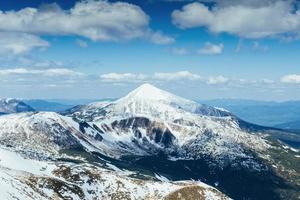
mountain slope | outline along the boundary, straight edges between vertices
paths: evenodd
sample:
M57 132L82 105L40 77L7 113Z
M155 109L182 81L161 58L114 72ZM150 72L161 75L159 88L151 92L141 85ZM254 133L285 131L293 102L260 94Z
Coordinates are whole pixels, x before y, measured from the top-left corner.
M60 156L62 151L70 149L90 149L94 147L88 142L90 140L94 142L101 140L100 133L95 129L91 127L90 128L89 132L82 132L82 124L74 121L71 118L65 117L53 112L29 112L25 113L20 113L0 116L0 144L5 145L27 155L25 156L42 159L56 158L56 156Z
M169 178L176 180L187 178L206 180L210 184L216 184L218 188L236 199L282 199L281 194L287 198L296 195L300 185L297 156L297 152L286 152L285 145L277 141L276 136L280 135L282 131L254 125L241 120L226 110L206 106L187 100L146 84L141 86L124 97L104 105L95 108L96 112L89 111L82 109L73 113L66 113L67 116L73 117L75 121L84 122L86 127L93 127L101 133L102 138L101 142L94 143L90 141L102 156L117 159L116 163L124 167L132 167L136 170L142 170L156 171L163 174ZM286 175L285 170L294 175L294 179ZM282 158L290 154L288 163ZM247 186L249 182L254 184L251 186ZM290 187L295 189L287 191Z
M203 182L209 185L214 185L218 190L235 199L296 199L300 194L300 167L299 152L274 138L271 130L244 122L225 110L204 106L176 96L147 84L142 86L117 101L96 103L69 110L65 116L50 112L34 112L5 115L0 117L0 148L5 152L0 155L0 177L7 182L14 182L16 186L8 187L5 191L17 191L26 189L25 195L33 189L37 199L41 196L61 199L71 197L75 199L91 199L95 198L108 199L112 196L117 199L200 199L209 198L213 199L226 197L216 190L203 186ZM11 164L7 160L6 154L15 159L10 160ZM14 156L8 152L17 153L18 159ZM16 165L17 161L25 165Z
M12 199L27 200L36 199L40 200L51 199L77 199L79 200L84 199L88 200L101 199L130 199L135 200L147 199L151 200L168 199L177 199L177 193L185 192L189 194L183 194L188 199L230 199L214 188L200 182L187 181L177 182L163 182L150 177L146 180L132 178L127 175L134 175L134 172L124 171L115 171L111 170L84 162L77 164L69 162L41 161L26 159L16 153L0 148L0 193L1 199L9 200ZM22 166L17 164L22 162Z
M261 137L249 134L241 130L231 114L227 111L211 107L200 105L195 102L178 97L148 84L144 84L124 97L116 101L102 104L93 112L83 109L79 112L75 112L69 115L81 120L85 121L91 126L97 127L102 133L103 141L97 146L105 154L110 156L135 155L152 155L162 151L170 155L183 158L195 158L203 156L211 156L218 160L223 161L229 159L242 158L249 158L244 151L256 149L259 153L267 149L268 145Z
M199 198L204 199L228 199L226 196L212 187L200 182L190 181L183 181L179 182L169 181L160 176L146 176L142 179L134 178L139 176L135 171L120 170L109 161L101 159L91 153L91 151L98 151L88 141L100 141L97 130L74 121L70 118L49 112L37 112L35 113L24 113L0 116L0 195L1 199L63 199L112 199L161 199L173 199L179 193L185 192L187 197L191 199ZM84 125L86 129L81 129Z

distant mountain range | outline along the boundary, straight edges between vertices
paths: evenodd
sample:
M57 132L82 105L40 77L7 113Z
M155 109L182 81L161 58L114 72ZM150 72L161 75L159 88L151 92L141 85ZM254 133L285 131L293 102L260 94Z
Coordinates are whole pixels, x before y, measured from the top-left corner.
M287 129L300 129L300 101L273 102L261 101L249 100L227 99L219 99L217 100L206 100L198 101L208 105L220 107L230 110L233 113L243 119L250 122L261 125Z
M52 100L44 100L34 99L30 99L28 100L23 100L23 102L35 109L37 111L48 111L57 112L65 110L74 106L74 104L68 105L70 104L66 104L50 101Z
M223 108L231 112L242 119L249 122L263 126L266 126L284 129L300 131L300 101L274 102L250 100L232 99L217 99L213 100L198 100L199 103L210 106ZM80 99L76 100L60 99L45 100L37 99L26 99L22 100L5 99L3 98L0 102L0 114L10 113L33 110L40 111L63 112L69 109L88 107L94 108L93 107L94 102L109 102L115 99L102 99L98 100L92 99ZM5 102L10 100L12 102Z
M0 115L3 114L17 113L22 112L27 112L34 111L34 109L30 106L25 103L21 100L9 98L0 98Z
M111 101L114 99L107 98L99 100L95 99L51 99L47 100L37 99L24 99L23 102L35 109L37 111L42 111L59 112L64 111L71 108L75 106L81 105L85 105L93 102L102 101Z
M246 122L227 110L201 104L175 95L148 84L144 84L118 100L96 102L74 107L60 113L28 111L0 116L0 185L1 195L6 199L147 199L155 200L192 199L271 199L296 199L300 194L300 175L299 150L287 145L287 141L296 146L300 144L300 136L292 133L277 129L264 127Z
M300 120L296 121L295 121L283 123L281 124L277 124L275 127L283 129L292 130L294 130L298 132L300 131Z

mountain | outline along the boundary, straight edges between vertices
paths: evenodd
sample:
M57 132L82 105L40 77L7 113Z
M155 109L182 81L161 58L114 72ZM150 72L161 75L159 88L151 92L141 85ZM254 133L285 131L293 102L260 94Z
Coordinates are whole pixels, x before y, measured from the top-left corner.
M84 105L79 105L72 107L60 112L61 114L66 115L71 114L74 116L76 115L76 119L77 118L80 118L84 116L88 116L93 117L93 116L98 115L98 111L101 110L102 107L111 103L112 101L105 100L103 101L94 102ZM77 115L81 115L79 116L77 116Z
M0 98L0 114L18 113L21 112L29 112L34 111L34 109L28 105L26 104L22 101L17 99L7 98Z
M247 157L244 153L244 146L250 149L255 146L256 149L262 150L266 148L267 144L257 136L248 134L238 129L237 121L232 120L231 114L227 111L212 107L204 106L195 102L178 97L148 84L144 84L124 97L116 101L101 103L94 113L84 109L79 112L75 111L71 116L85 122L90 126L98 127L99 131L105 133L102 135L103 139L99 147L103 154L113 157L117 157L127 155L151 155L161 151L187 159L193 157L212 156L221 162L227 159L234 159L242 157ZM210 145L203 146L204 142Z
M277 128L278 128L290 130L300 130L300 120L296 121L294 121L278 124L274 126Z
M291 122L300 120L300 101L273 102L269 101L241 100L243 99L217 99L215 100L206 100L198 101L204 103L208 105L220 107L225 108L229 110L233 113L246 121L265 126L269 126L278 127L277 125ZM295 127L290 127L293 129Z
M0 117L0 192L1 199L117 199L177 199L177 195L183 195L191 199L201 198L202 199L230 199L213 187L198 181L170 181L158 174L148 175L144 175L143 178L135 178L143 176L136 172L127 170L123 170L113 165L112 161L106 161L91 153L94 149L88 140L100 141L101 136L97 136L97 131L91 127L89 134L80 131L81 125L71 119L52 112L37 112L33 113L27 113L13 114Z
M0 116L0 175L1 194L16 196L20 199L27 199L26 194L35 195L36 200L45 197L64 199L71 197L75 199L225 199L229 197L236 199L297 199L300 194L300 169L299 150L293 148L279 140L276 136L282 134L296 136L278 129L263 127L245 122L226 110L200 104L177 96L148 84L144 84L118 100L106 102L98 102L70 109L62 114L50 112L32 112ZM11 183L8 187L6 183Z
M299 143L300 141L297 135L279 130L247 123L226 110L200 104L174 95L148 84L144 84L121 99L111 102L100 103L97 108L89 109L80 108L64 114L86 124L85 127L93 127L102 133L102 141L94 145L101 155L119 160L130 160L130 165L138 165L140 169L154 170L164 174L168 177L175 180L184 178L203 179L210 184L218 183L218 189L226 191L229 196L239 199L248 198L264 199L271 196L275 199L279 198L277 193L286 185L290 185L289 178L283 176L284 172L278 169L287 168L288 162L297 163L297 153L292 150L286 150L286 146L276 139L290 137ZM299 172L295 164L290 170ZM231 179L228 177L237 175L241 178ZM255 182L253 188L245 186ZM293 191L289 195L300 195ZM290 161L279 161L284 158ZM237 191L238 186L244 188ZM178 172L185 172L184 176ZM279 157L277 151L281 152ZM203 171L197 174L196 171ZM281 167L277 166L279 162ZM264 188L267 183L268 187ZM295 177L299 177L298 173Z
M70 108L74 106L75 105L71 105L59 103L51 101L46 100L34 99L29 99L27 100L23 100L24 102L25 103L33 108L37 111L44 111L57 112L65 110Z

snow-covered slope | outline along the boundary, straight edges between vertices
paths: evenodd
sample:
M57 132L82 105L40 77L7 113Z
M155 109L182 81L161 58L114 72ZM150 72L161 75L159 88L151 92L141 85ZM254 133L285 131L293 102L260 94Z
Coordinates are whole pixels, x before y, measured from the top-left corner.
M181 116L185 113L192 113L205 116L213 116L217 117L226 116L231 116L232 114L226 110L212 107L205 105L199 104L195 102L175 95L157 88L149 84L144 84L134 90L124 97L112 102L107 101L103 102L97 102L83 106L79 106L69 110L66 114L72 114L90 121L92 120L103 119L103 115L105 118L115 116L121 117L140 116L149 116L161 119L162 120L167 120L170 118L175 118Z
M68 162L40 161L24 158L18 154L10 151L6 149L0 148L0 196L1 200L47 200L51 199L94 200L124 199L137 200L143 200L147 199L151 200L174 199L181 192L183 197L198 198L210 200L215 199L230 199L214 188L201 182L187 181L175 182L155 180L150 178L146 180L131 178L127 176L135 173L133 172L114 171L87 163L76 164Z
M66 110L62 112L60 112L64 115L68 115L72 114L73 117L80 118L84 118L86 115L87 119L85 120L89 120L89 121L98 116L101 115L101 109L111 103L113 101L98 101L100 102L96 102L90 103L86 105L79 105Z
M18 113L19 112L27 112L34 111L34 109L30 107L30 106L26 104L22 101L17 99L7 98L0 98L0 114Z
M102 140L98 130L88 124L81 122L77 122L68 117L65 117L53 112L30 112L0 116L0 199L7 200L14 199L23 200L36 199L40 200L57 199L98 199L125 199L140 200L171 199L179 193L197 198L206 199L230 199L214 188L200 182L189 181L173 182L158 176L160 178L149 177L145 179L138 179L130 177L136 172L123 171L114 166L107 161L102 161L98 163L91 162L85 158L78 155L65 154L66 150L74 150L83 154L89 154L90 151L97 151L101 152L99 144Z
M29 112L25 113L20 113L0 116L0 145L7 146L27 156L41 159L54 158L57 156L61 156L60 152L64 150L80 148L84 148L88 149L93 148L88 142L88 140L95 141L99 140L100 135L97 130L91 128L88 134L80 131L82 125L72 120L71 118L65 117L53 112Z
M195 113L202 115L211 116L226 116L231 114L228 111L196 103L196 102L183 98L162 90L152 85L148 84L143 84L134 90L124 97L116 101L115 104L120 106L117 108L126 113L137 114L155 115L155 111L161 110L161 113L173 110L170 108L176 109L175 112L178 112L178 110L183 110L188 112ZM161 118L163 116L157 115ZM174 112L169 114L175 114Z
M77 109L65 116L51 112L31 112L12 114L0 116L0 199L125 199L223 199L227 198L217 190L198 181L170 181L188 179L201 180L217 187L221 190L241 199L252 199L256 196L252 193L259 188L261 197L266 193L272 195L272 190L260 188L266 186L281 188L278 182L278 174L273 175L273 170L291 175L297 181L299 167L290 168L290 163L297 159L298 154L292 154L275 141L267 139L265 134L244 129L237 118L226 110L203 106L146 84L140 87L117 101L92 104ZM244 179L260 186L253 186L249 192ZM232 175L237 176L236 180L231 180ZM188 175L182 177L182 171ZM290 159L285 164L283 159Z

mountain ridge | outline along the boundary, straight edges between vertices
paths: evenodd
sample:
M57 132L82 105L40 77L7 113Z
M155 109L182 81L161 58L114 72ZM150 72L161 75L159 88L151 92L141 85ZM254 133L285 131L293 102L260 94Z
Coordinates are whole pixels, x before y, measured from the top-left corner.
M145 199L145 196L129 195L131 190L140 191L144 194L154 195L152 199L174 199L179 193L196 195L193 199L199 194L198 186L203 182L209 185L214 185L218 190L213 189L208 191L218 194L216 198L223 199L230 197L237 199L287 199L299 195L300 181L300 173L297 160L298 151L272 137L272 131L267 128L261 129L257 126L252 126L240 120L228 111L211 107L207 107L171 94L149 85L143 85L124 97L115 101L94 103L71 110L63 115L52 112L29 112L12 114L0 116L0 180L21 182L22 186L16 190L21 191L28 187L34 190L37 196L45 192L43 187L36 188L38 182L50 188L50 196L55 194L62 199L72 196L76 199L90 199L97 197L96 193L105 199L111 195L131 199ZM1 151L10 151L22 157L29 162L36 161L48 163L35 170L31 178L24 175L24 179L14 176L14 169L11 163L8 167L5 155L9 152L1 154ZM179 189L179 192L164 189L166 185ZM179 181L188 181L184 187L178 187ZM207 187L204 187L203 199L210 199L206 195ZM28 174L33 173L29 168L21 169ZM187 180L196 180L198 189L194 190L195 183ZM2 168L11 167L12 174ZM46 177L39 175L43 171L47 172ZM220 195L219 190L228 196ZM131 186L119 187L118 184ZM152 193L153 187L158 192ZM86 188L93 192L88 194Z
M15 113L22 112L30 112L35 111L32 107L28 105L21 100L12 98L0 98L0 113L5 114Z

